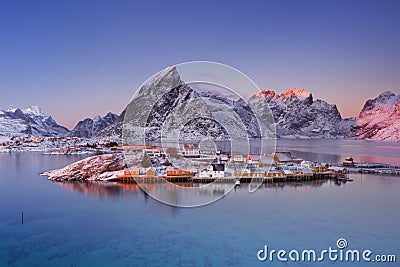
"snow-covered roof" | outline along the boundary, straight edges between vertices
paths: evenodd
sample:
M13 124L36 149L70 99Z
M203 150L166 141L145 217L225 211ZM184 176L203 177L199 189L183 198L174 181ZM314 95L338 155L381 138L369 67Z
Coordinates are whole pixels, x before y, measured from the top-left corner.
M270 173L283 173L283 171L281 170L271 169L267 172Z
M199 145L197 144L184 144L183 143L182 148L186 150L189 149L199 149Z
M283 152L279 152L275 153L275 155L281 163L282 162L289 162L293 160L293 159L290 155L290 153L285 153L287 152L281 153Z
M305 168L300 170L303 174L313 174L313 170L309 168Z
M258 161L260 159L260 155L248 155L247 159L250 160L254 161Z
M346 169L345 167L333 166L332 166L327 169L329 170L338 171L342 171Z

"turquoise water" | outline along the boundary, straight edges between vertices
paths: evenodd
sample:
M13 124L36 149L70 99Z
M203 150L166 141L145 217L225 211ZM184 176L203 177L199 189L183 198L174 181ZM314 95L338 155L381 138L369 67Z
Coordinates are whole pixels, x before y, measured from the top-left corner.
M297 263L291 262L258 262L256 253L266 245L272 249L301 250L310 248L320 250L336 246L336 240L344 237L347 241L350 249L370 249L375 253L400 255L400 217L397 212L400 201L400 178L369 175L353 175L354 182L338 185L329 181L305 184L263 187L255 193L249 194L246 186L236 189L217 202L200 208L177 208L165 205L154 200L134 185L124 186L114 184L84 183L61 184L49 181L38 174L43 171L60 167L76 160L80 157L41 155L37 153L19 153L13 154L0 154L0 266L269 266L343 266L344 262ZM350 266L398 266L398 263L361 263L346 264ZM24 211L24 225L20 220Z

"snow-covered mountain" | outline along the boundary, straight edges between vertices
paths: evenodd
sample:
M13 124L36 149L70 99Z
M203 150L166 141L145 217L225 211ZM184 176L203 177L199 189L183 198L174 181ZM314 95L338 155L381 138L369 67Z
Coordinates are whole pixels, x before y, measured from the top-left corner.
M256 117L246 102L241 99L232 99L209 92L197 91L182 81L175 67L169 67L157 75L138 90L137 94L127 107L123 127L124 138L128 143L143 139L157 142L162 140L173 142L177 140L201 140L205 138L212 138L216 140L226 140L232 138L259 138L262 134Z
M356 133L356 135L362 138L399 142L400 140L400 95L396 95L389 91L384 92L374 99L367 100L362 110L357 118L357 124L359 129Z
M110 112L103 117L97 116L95 118L91 119L92 118L87 118L83 120L78 122L78 123L75 127L68 135L71 136L81 137L85 138L89 138L94 136L102 130L109 126L114 124L118 119L118 115L117 115Z
M251 96L248 102L256 102L263 98L267 101L272 112L276 125L276 129L278 137L291 138L339 138L348 137L350 132L355 130L356 123L354 118L343 120L335 104L329 104L321 99L314 100L311 93L303 89L293 88L284 93L278 94L271 90L264 90Z
M124 118L125 116L126 108L125 108L114 123L106 127L97 133L94 137L96 139L105 139L120 140L122 137L122 130Z
M275 122L277 135L281 138L344 138L355 137L389 141L400 141L400 96L390 92L385 92L374 99L368 100L357 118L342 118L336 106L319 99L315 100L310 92L303 89L293 88L282 94L278 94L271 90L264 90L248 97L249 105L256 108L261 98L265 99L271 109ZM200 119L186 124L179 137L185 139L198 139L207 134L214 138L219 135L223 140L227 135L225 129L210 119ZM172 102L161 102L156 105L159 112L149 113L152 107L148 107L146 112L151 116L148 126L153 128L148 129L147 133L158 139L159 135L160 122L166 117L165 108L172 110L172 104L176 105L182 99L190 99L195 97L193 92L182 87L176 92ZM244 106L220 96L216 96L209 92L201 92L205 104L213 106L217 110L219 104L224 103L232 109L237 105L236 110L242 110L242 118L250 119L249 114ZM155 83L160 82L166 89L171 90L169 84L184 85L175 68L162 72ZM118 139L122 136L123 119L125 115L125 109L117 122L101 131L103 137L111 136ZM147 84L142 92L144 102L139 101L134 105L141 105L147 101L146 96L147 89L151 88L152 84ZM248 121L249 129L254 132L255 125ZM262 113L264 108L261 104L258 114ZM186 113L183 109L178 113Z
M343 120L336 106L321 100L314 100L312 94L303 89L292 89L280 95L270 90L265 90L248 97L248 105L242 100L233 100L207 92L197 92L187 85L180 79L179 74L175 68L167 68L151 81L140 88L137 95L127 108L129 117L125 121L133 121L133 125L146 124L141 126L146 127L145 136L151 140L157 140L163 135L171 133L170 139L177 135L181 139L200 139L206 136L215 138L224 139L235 130L234 136L259 136L257 122L249 107L258 109L257 113L264 117L269 116L267 109L258 103L267 102L272 112L275 122L276 130L279 137L300 138L342 138L350 136L350 132L356 129L355 118ZM105 129L102 133L108 132L121 133L122 121ZM130 134L143 131L140 129L132 129L130 125L125 125L125 132ZM190 120L191 117L204 117L196 120ZM182 125L186 125L180 129L174 128ZM203 109L204 103L208 108ZM135 135L132 139L139 137ZM202 100L198 101L199 96Z
M267 118L270 114L265 105L269 105L275 121L269 132L275 132L275 126L278 137L301 138L335 138L348 137L350 132L356 127L355 119L347 119L343 120L335 105L329 104L321 100L314 100L312 94L303 89L292 89L280 95L270 90L265 90L248 97L248 105L245 101L232 99L209 92L198 92L182 81L175 67L169 67L154 77L139 89L135 98L119 116L109 113L104 117L97 116L93 119L88 118L79 122L71 132L59 125L50 117L42 114L37 106L24 110L17 109L1 111L0 116L1 132L13 134L17 133L40 136L55 136L64 135L98 139L121 139L123 128L135 140L145 127L145 137L149 140L160 140L161 136L173 139L177 138L185 140L201 139L208 136L217 139L225 139L229 136L242 137L250 136L255 138L260 135L258 122L251 110L257 109L257 114ZM130 123L124 125L124 120Z
M38 106L31 106L30 108L24 109L15 108L15 109L0 110L0 134L3 138L10 137L15 135L22 136L61 136L65 135L70 131L66 128L57 124L55 120L50 116L43 114Z
M33 106L26 109L16 109L0 110L0 139L17 135L26 136L74 136L95 139L108 139L121 140L123 131L125 136L135 140L139 137L144 137L148 140L158 141L164 138L187 140L199 140L205 137L222 140L230 136L241 137L251 136L256 137L260 135L258 122L252 110L262 117L271 117L267 107L272 111L273 120L266 120L274 125L266 130L277 133L278 138L341 138L354 137L390 141L400 141L400 96L390 92L384 92L374 99L368 100L357 118L343 119L336 106L319 99L315 100L309 91L293 88L282 94L278 94L271 90L264 90L247 97L248 104L241 99L233 99L216 94L211 91L197 91L182 81L175 67L169 67L151 79L139 89L136 96L128 105L120 115L109 113L103 117L98 116L93 119L86 119L79 122L74 129L70 132L64 127L57 124L51 117L42 113L39 107Z

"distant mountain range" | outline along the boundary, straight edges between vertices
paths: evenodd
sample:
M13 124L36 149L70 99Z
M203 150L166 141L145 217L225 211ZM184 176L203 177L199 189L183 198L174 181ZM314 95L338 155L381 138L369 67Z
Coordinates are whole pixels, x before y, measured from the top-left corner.
M50 116L43 114L41 110L38 106L32 106L23 110L18 108L14 109L0 110L0 139L9 139L14 136L34 136L38 137L55 136L72 136L88 138L92 137L105 128L113 124L118 120L119 116L110 112L104 117L97 116L92 119L88 118L80 121L71 132L67 128L60 125Z
M86 138L90 138L95 136L101 131L107 127L113 124L118 120L119 116L110 112L103 117L97 116L95 118L91 119L92 118L87 118L79 122L78 123L73 130L72 130L67 134L70 136L82 137Z
M258 104L267 102L271 110L275 123L276 131L278 138L358 138L400 142L400 96L388 91L384 92L374 99L367 100L359 115L355 118L343 119L336 106L319 99L315 100L309 91L293 88L282 94L278 94L271 90L264 90L248 97L248 105L242 100L233 101L222 96L217 96L210 92L196 92L182 81L175 67L169 67L138 90L138 95L119 116L110 112L103 117L98 116L92 119L88 118L79 122L74 129L70 131L66 128L59 125L49 116L42 114L39 108L34 106L26 109L9 109L0 111L0 136L9 137L13 135L38 136L73 136L98 139L122 139L123 124L126 110L139 110L148 117L147 122L146 137L152 140L158 140L161 136L162 127L168 127L172 133L179 134L179 139L200 139L206 136L219 139L227 137L229 132L235 131L236 136L246 134L253 136L258 136L256 122L248 106L260 109L258 114L264 114L265 108ZM212 116L218 120L209 119L206 115L209 111L196 102L199 96L211 109ZM192 120L188 124L186 120L191 116L199 116L203 118ZM168 117L173 114L175 108L179 108L179 116ZM161 99L157 98L157 94L164 95L163 90L169 93ZM128 114L127 121L140 118L130 117L133 114ZM189 103L198 107L194 112ZM184 127L178 131L178 127L183 123ZM156 103L153 107L147 103ZM227 110L223 105L229 106Z
M18 108L14 109L0 110L0 135L4 138L10 137L14 135L37 136L64 136L70 131L66 128L57 124L53 118L42 113L39 107L35 106L32 106L26 109L20 109Z

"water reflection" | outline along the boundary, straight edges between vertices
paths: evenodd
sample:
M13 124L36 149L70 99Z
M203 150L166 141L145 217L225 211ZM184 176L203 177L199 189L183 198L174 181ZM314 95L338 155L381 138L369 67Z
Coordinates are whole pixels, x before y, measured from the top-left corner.
M287 182L269 183L265 183L263 187L266 188L275 188L294 187L294 188L301 187L313 187L315 188L320 187L325 184L328 183L335 183L337 186L336 180L324 179L320 179L322 180L303 181L299 182Z
M128 194L143 194L147 197L148 195L138 184L134 183L106 182L95 181L77 182L75 181L71 182L66 181L62 182L53 182L69 190L78 192L87 195L102 197L117 197ZM230 183L223 183L215 184L211 187L205 187L201 188L198 195L191 196L189 195L183 195L178 192L175 187L168 183L157 182L147 184L145 189L155 195L167 192L169 199L177 203L183 198L197 198L206 197L210 195L221 197L230 191L233 185ZM340 186L344 184L339 181L328 179L320 179L322 180L317 180L297 182L288 182L264 183L260 189L264 188L268 189L275 188L294 188L307 187L318 188L328 183L333 185ZM235 187L234 190L247 190L248 184L243 182L241 186ZM186 183L179 183L180 186L189 187L198 187L198 184Z
M128 184L105 182L98 181L70 182L67 181L63 182L54 182L57 184L69 190L78 192L86 195L90 195L104 197L102 196L115 197L120 196L126 194L138 193L141 191L140 187L136 184Z

